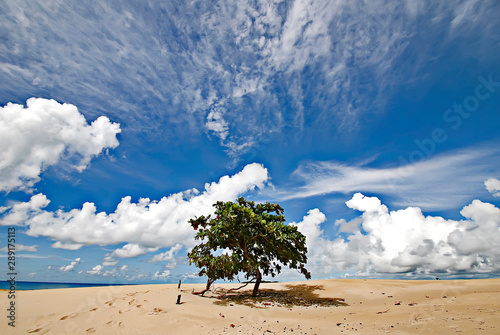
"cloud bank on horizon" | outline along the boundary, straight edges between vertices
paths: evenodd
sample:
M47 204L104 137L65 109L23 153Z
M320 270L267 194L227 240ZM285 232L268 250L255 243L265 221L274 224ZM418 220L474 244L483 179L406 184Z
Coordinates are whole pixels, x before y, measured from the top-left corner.
M4 37L0 42L0 233L16 226L19 238L17 246L30 277L50 281L175 281L192 277L193 268L187 265L185 254L195 243L188 220L194 216L211 214L215 201L232 201L243 195L258 201L277 201L284 206L288 220L307 236L310 270L317 279L347 275L482 276L500 274L500 158L498 129L500 125L499 1L458 0L454 2L375 0L367 3L345 0L243 1L166 1L96 3L45 1L1 1L0 28ZM282 278L299 279L295 273L285 272ZM0 253L8 252L0 242Z
M367 197L357 192L346 204L349 208L363 212L362 216L349 221L341 219L334 223L346 237L329 240L322 235L320 224L326 221L326 216L317 209L312 209L297 225L300 231L306 235L309 251L309 261L318 276L327 275L336 270L354 268L358 274L372 275L376 273L411 273L421 275L441 273L464 274L498 272L500 268L499 262L500 230L500 209L491 204L475 200L469 205L464 207L461 212L465 220L447 220L441 217L425 216L418 207L410 207L392 212L375 197Z
M0 225L19 226L27 226L26 234L32 236L44 236L56 241L52 247L75 250L85 245L112 245L126 243L123 247L114 251L113 255L121 258L136 257L156 250L160 247L175 247L180 240L185 247L194 247L194 232L188 222L191 217L202 215L208 215L213 212L213 204L218 201L234 201L238 196L256 188L263 188L268 179L268 172L262 165L254 163L248 165L240 172L232 176L224 176L216 183L206 184L203 192L193 189L163 197L158 202L143 198L133 204L130 197L123 198L113 213L96 212L94 203L85 203L81 209L74 209L68 212L60 210L52 212L43 209L51 202L44 194L33 195L29 202L16 203L4 210L4 214L0 221Z
M349 220L339 219L333 224L343 236L333 240L324 236L320 226L328 220L318 208L310 209L301 222L294 223L307 238L309 265L315 276L327 276L336 271L355 270L358 275L372 275L378 273L411 273L420 275L438 273L492 273L500 270L500 209L491 204L475 200L460 212L465 220L447 220L441 217L424 216L420 208L410 207L391 212L375 197L367 197L357 192L346 204L351 209L363 212L362 216ZM130 197L123 198L113 213L96 212L95 204L85 203L81 209L74 209L68 212L60 210L53 212L44 210L50 201L42 194L36 194L26 203L17 203L3 209L0 225L27 227L26 234L32 236L43 236L55 241L51 247L73 250L90 245L110 246L125 243L122 247L104 256L102 263L86 272L90 274L101 274L104 267L118 265L116 258L133 258L155 252L160 248L170 248L165 252L154 255L148 262L167 262L171 269L177 265L176 256L183 248L188 249L194 246L194 233L187 222L191 217L213 213L212 204L218 201L231 201L255 188L264 189L269 179L268 171L264 166L255 163L247 165L239 174L221 177L218 183L206 184L203 192L193 189L171 195L160 200L141 199L136 203L131 203ZM68 265L60 266L60 271L71 271L81 262L78 257ZM154 279L168 278L170 269L161 273L155 272ZM494 189L497 179L491 178L485 182L489 190ZM112 270L107 270L106 275L117 274ZM32 251L29 247L23 249Z

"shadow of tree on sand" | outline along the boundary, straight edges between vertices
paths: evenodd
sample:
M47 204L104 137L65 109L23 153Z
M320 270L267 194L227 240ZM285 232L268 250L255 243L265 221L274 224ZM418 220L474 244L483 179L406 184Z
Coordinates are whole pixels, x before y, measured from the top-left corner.
M248 290L240 292L231 293L219 298L214 304L227 306L232 303L237 304L260 308L275 306L281 307L304 306L319 306L323 307L336 306L348 306L342 298L337 298L321 297L314 291L324 290L324 285L311 285L301 284L295 285L287 284L284 290L264 289L260 289L256 297L252 297L252 291Z

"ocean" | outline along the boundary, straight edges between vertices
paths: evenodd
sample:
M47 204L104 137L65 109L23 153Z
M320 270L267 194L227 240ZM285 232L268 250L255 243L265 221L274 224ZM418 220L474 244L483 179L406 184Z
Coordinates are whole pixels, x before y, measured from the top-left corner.
M17 281L15 284L15 290L30 290L53 289L68 288L91 287L95 287L117 285L136 285L134 284L107 284L85 283L67 283L45 282L33 282ZM0 290L10 290L10 283L7 281L0 281Z

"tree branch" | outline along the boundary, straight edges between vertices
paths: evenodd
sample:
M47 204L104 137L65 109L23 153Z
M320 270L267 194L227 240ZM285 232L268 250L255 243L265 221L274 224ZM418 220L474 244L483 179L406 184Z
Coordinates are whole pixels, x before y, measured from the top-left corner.
M214 281L209 279L207 282L206 288L204 290L196 292L192 292L192 294L199 295L203 296L206 292L210 290L210 288Z
M239 290L240 289L244 287L253 282L256 278L257 277L253 277L252 279L239 287L230 289L227 291L222 295L217 297L218 299L219 297L219 299L224 297L225 296L229 293L233 291Z

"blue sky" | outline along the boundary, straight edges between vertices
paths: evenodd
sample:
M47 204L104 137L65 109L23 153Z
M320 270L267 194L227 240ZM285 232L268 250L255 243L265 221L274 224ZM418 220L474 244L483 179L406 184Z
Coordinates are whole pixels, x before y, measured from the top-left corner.
M256 201L276 201L283 205L288 222L297 224L308 240L310 270L314 279L353 276L421 278L434 276L471 277L497 276L500 269L500 58L500 4L496 1L295 1L130 1L88 4L53 1L3 1L0 17L0 233L7 237L7 227L17 227L18 280L80 282L172 282L195 279L196 268L187 266L186 253L194 244L194 232L187 222L194 215L209 214L215 201L231 201L242 195ZM301 279L295 271L284 271L279 280ZM6 260L6 237L0 245L0 255ZM6 273L6 262L0 264L1 273Z

